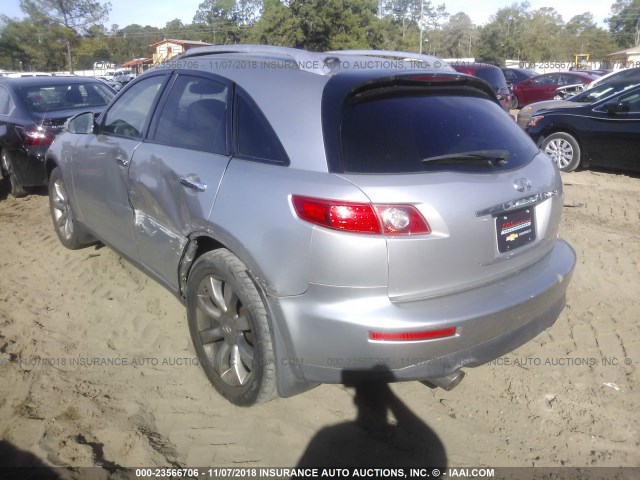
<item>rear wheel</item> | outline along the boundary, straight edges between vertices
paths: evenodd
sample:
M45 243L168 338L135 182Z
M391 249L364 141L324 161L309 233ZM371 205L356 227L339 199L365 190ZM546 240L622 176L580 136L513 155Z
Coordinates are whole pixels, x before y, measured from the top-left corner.
M66 248L74 250L83 247L75 220L75 217L69 200L69 196L60 172L56 167L51 173L49 184L49 197L50 211L56 233L60 241Z
M246 266L227 249L219 249L204 254L196 261L189 276L187 308L188 320L192 341L201 365L216 390L231 402L237 405L247 406L268 401L277 396L275 385L275 366L271 335L266 310L259 292L248 274Z
M9 177L10 187L10 192L12 196L16 198L20 198L26 196L27 192L21 184L16 176L13 172L12 165L9 158L8 154L3 150L1 160L2 158L2 167L5 171Z
M9 177L11 190L9 191L13 197L18 198L24 197L28 194L25 189L19 182L14 173L10 173Z
M545 138L542 144L542 150L554 160L561 171L567 172L571 172L577 169L580 164L581 156L581 152L580 147L576 139L570 134L563 132L558 132L552 134Z

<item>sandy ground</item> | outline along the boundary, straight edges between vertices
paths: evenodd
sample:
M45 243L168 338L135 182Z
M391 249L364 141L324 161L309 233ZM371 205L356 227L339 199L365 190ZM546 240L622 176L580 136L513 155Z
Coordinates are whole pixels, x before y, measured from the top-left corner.
M194 360L183 307L174 297L107 248L66 251L59 243L52 229L44 191L19 200L0 192L0 466L38 459L42 464L73 467L99 465L107 471L117 471L118 466L175 466L290 467L303 463L361 463L467 466L640 466L640 316L640 178L614 173L584 171L563 176L566 184L565 212L561 233L576 249L579 259L566 308L554 326L523 347L492 364L468 370L467 378L454 391L432 390L419 383L404 383L356 395L353 388L326 384L299 396L247 409L232 406L215 393Z

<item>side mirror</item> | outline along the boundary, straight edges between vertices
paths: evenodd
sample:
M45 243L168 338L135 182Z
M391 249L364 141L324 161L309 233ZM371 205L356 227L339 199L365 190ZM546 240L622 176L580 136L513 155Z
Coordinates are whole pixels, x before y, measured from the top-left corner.
M74 116L69 119L65 122L65 130L70 133L77 134L90 134L94 132L95 121L94 112L85 112Z
M604 110L610 115L614 115L629 112L630 108L628 103L620 101L621 102L609 102L603 105Z

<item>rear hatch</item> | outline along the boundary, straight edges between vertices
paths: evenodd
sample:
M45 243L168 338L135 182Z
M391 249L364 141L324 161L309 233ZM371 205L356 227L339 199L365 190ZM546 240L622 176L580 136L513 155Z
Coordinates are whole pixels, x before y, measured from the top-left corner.
M340 126L340 149L341 165L333 171L354 184L375 204L391 204L414 205L428 222L431 232L426 234L387 237L388 255L388 285L390 298L400 301L435 296L462 290L504 278L534 263L550 251L556 237L562 205L562 189L559 174L553 165L491 97L469 85L462 88L444 88L431 84L422 89L369 89L366 94L350 96L343 110Z

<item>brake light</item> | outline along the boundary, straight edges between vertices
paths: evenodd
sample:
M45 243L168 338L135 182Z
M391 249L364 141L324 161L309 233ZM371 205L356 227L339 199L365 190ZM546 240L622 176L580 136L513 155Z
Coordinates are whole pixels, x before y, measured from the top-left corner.
M415 332L379 332L369 331L369 339L375 341L415 341L426 340L449 337L455 335L456 331L456 327L453 327L444 329L423 331Z
M292 201L297 214L302 219L314 224L334 229L362 233L375 234L379 234L381 229L376 215L373 210L371 204L329 200L293 195Z
M34 128L23 128L17 127L23 136L25 144L29 146L45 146L50 145L53 141L56 134L42 126L39 126Z
M427 234L431 232L430 227L414 205L384 205L324 199L294 195L292 201L295 211L300 218L311 223L333 229L361 233L392 236L405 235Z
M411 80L426 82L432 82L436 83L441 82L453 82L462 80L465 77L462 77L455 72L451 72L453 73L446 75L430 74L412 75L405 77Z

